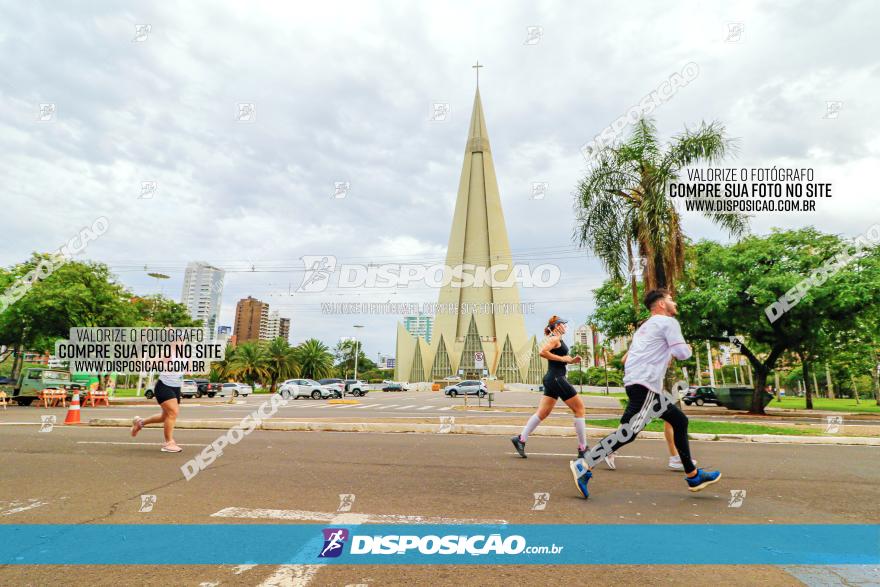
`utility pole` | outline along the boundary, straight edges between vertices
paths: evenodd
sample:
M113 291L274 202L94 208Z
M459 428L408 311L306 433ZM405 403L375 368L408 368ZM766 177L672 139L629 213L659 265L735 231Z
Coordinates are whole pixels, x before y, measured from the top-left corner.
M352 326L356 329L355 346L355 350L354 373L354 379L357 380L358 366L359 344L359 339L357 336L357 329L360 329L364 327L363 325L356 325L358 324Z

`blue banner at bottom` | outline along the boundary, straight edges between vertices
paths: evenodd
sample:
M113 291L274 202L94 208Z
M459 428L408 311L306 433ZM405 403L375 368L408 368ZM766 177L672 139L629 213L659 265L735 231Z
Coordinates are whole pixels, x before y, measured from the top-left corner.
M668 564L681 565L698 564L835 565L880 563L880 525L437 525L380 525L216 524L206 525L0 525L0 564L140 564L159 565L222 564L562 564Z

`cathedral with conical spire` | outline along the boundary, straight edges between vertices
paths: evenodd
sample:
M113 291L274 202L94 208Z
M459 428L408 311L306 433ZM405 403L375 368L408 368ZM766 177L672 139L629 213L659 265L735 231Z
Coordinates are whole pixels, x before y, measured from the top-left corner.
M395 379L414 382L439 380L454 374L466 379L493 376L506 382L538 383L542 375L542 360L537 355L537 338L527 336L518 288L511 274L514 269L478 83L477 83L446 258L446 268L472 278L445 283L440 291L431 342L411 334L399 323L397 334ZM472 281L474 285L462 285Z

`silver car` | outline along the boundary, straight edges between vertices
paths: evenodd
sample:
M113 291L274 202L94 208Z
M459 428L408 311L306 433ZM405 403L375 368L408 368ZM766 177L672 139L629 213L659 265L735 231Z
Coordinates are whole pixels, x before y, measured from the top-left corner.
M285 381L278 390L278 394L285 399L297 399L302 398L323 399L327 399L336 394L335 391L330 389L311 379L291 379Z

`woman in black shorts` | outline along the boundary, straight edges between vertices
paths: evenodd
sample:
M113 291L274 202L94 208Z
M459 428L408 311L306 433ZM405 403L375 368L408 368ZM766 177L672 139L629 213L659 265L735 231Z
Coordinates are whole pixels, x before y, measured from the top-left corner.
M145 425L153 423L163 423L165 443L161 449L162 452L178 453L183 450L173 439L174 427L179 410L179 406L181 398L181 389L183 381L183 373L162 372L159 376L154 389L154 395L162 410L161 413L145 419L138 417L134 418L131 435L135 437Z
M525 445L529 435L551 412L560 398L572 410L574 418L573 422L578 440L578 458L582 458L587 448L586 432L584 419L585 411L583 403L577 392L567 379L567 364L577 364L581 362L581 356L569 356L569 349L562 338L566 331L567 320L554 315L550 319L545 329L545 335L548 337L539 355L548 361L548 370L543 379L544 394L540 401L538 409L529 419L520 435L510 438L520 457L526 458ZM606 460L610 468L614 468L613 461Z

